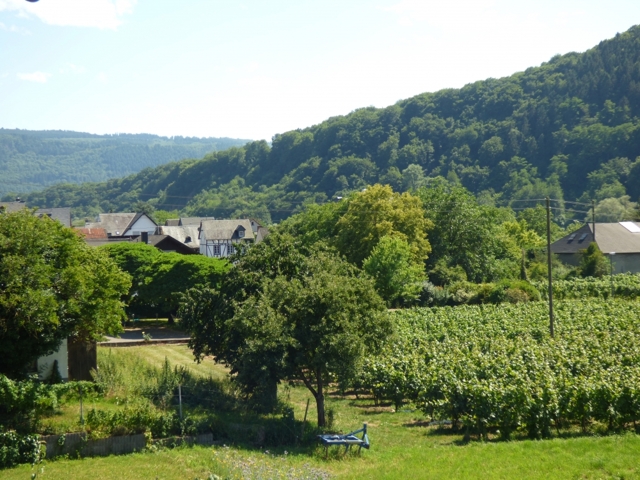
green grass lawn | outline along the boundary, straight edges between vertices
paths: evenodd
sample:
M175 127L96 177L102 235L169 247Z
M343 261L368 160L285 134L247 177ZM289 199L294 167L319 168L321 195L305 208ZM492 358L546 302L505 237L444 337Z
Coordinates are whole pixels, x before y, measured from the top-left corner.
M60 459L46 462L38 478L49 479L119 478L138 479L156 478L163 479L208 478L210 473L225 478L323 478L317 472L325 472L336 478L424 479L455 478L507 479L516 478L545 479L625 479L640 478L640 436L632 434L600 436L594 435L582 436L575 432L566 432L567 438L534 441L520 438L512 441L464 442L461 433L451 431L449 427L428 427L421 412L407 407L396 414L391 406L375 406L371 399L329 395L326 408L332 412L334 430L345 432L360 428L364 422L368 422L371 450L345 456L335 448L326 459L322 448L304 447L271 449L268 455L263 450L244 446L183 448L115 457L74 460ZM220 377L225 374L225 369L208 360L198 366L185 345L150 345L111 349L111 355L129 356L160 367L166 357L174 364L186 365L199 375ZM281 397L293 406L296 419L302 419L307 399L311 399L307 420L316 423L316 408L310 393L301 385L281 387ZM33 471L28 465L0 472L0 479L28 479ZM67 406L70 410L60 414L63 419L73 420L75 404ZM95 400L106 403L95 408L118 408L111 400ZM110 354L102 346L99 355Z
M117 347L111 348L100 346L98 352L99 355L112 355L139 359L143 360L156 367L161 367L166 357L172 365L182 365L187 367L192 373L204 376L211 376L214 378L223 378L229 370L224 367L214 363L211 358L206 358L199 364L195 362L193 354L187 345L170 345L157 344L155 345L147 345L136 347Z
M371 450L359 456L324 459L320 450L310 454L289 454L285 456L283 452L267 455L260 451L234 450L228 455L222 447L207 448L197 447L129 455L75 460L63 459L45 462L43 473L37 476L43 479L168 479L207 478L210 473L232 478L296 478L291 472L308 473L310 467L314 470L322 470L338 478L421 479L445 479L458 478L481 479L627 479L640 478L638 455L640 438L635 435L494 443L471 443L461 446L435 441L427 435L416 434L411 443L403 444L394 439L379 438L381 430L371 429L375 439ZM38 470L27 465L0 472L0 479L25 479Z

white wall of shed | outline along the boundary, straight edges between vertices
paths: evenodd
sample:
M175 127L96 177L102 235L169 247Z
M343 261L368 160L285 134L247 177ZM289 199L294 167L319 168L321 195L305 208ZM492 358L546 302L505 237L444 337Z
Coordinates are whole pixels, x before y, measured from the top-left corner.
M52 373L54 361L58 360L58 369L63 380L67 381L69 376L68 371L68 352L67 339L64 339L61 343L56 351L49 355L41 357L37 360L37 366L39 378L42 380L47 379Z

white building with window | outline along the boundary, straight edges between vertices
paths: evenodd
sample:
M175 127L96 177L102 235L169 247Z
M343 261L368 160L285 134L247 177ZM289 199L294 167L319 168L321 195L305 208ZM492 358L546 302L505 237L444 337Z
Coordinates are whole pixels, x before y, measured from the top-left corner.
M84 228L103 228L107 233L107 237L126 237L139 236L142 232L146 232L150 235L154 234L156 229L157 225L150 217L143 213L110 213L108 214L99 214L96 222L92 223L86 223Z
M640 223L629 221L614 223L590 223L551 244L551 250L562 262L575 266L580 265L581 251L587 249L590 243L595 242L602 253L608 256L614 274L621 273L640 273Z
M236 252L238 247L243 244L254 244L255 238L250 219L239 219L237 220L203 220L200 226L199 233L200 253L206 256L220 258L228 257Z

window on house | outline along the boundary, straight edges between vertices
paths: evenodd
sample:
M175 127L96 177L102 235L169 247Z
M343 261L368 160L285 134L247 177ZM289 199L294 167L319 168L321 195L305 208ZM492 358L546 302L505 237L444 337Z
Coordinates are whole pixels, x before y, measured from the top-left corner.
M215 244L214 246L213 244L213 255L216 256L220 256L221 254L221 247L219 244Z
M234 246L230 244L228 247L228 251L229 255L230 255L234 254L236 250Z
M238 232L238 237L240 238L244 238L245 234L245 231L243 229L239 229Z

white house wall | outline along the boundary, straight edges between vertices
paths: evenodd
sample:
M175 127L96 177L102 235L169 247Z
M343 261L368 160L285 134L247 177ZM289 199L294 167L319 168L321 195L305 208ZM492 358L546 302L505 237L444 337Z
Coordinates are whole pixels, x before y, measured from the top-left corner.
M146 231L150 234L155 234L156 224L152 221L145 215L142 215L133 225L133 226L124 233L124 236L138 235L142 232Z
M204 244L201 240L200 247L200 253L208 257L217 258L222 258L230 256L233 253L230 253L229 248L232 244L237 249L237 242L225 242L207 241Z
M69 376L68 371L68 354L67 339L64 339L61 343L56 351L49 355L41 357L37 360L37 366L39 378L42 380L47 379L51 374L53 370L53 364L56 359L58 362L58 369L63 380L67 381Z

